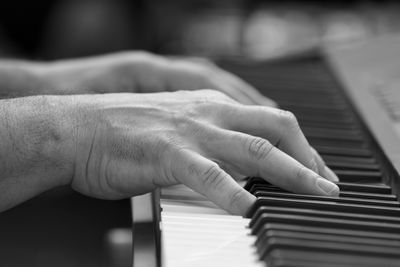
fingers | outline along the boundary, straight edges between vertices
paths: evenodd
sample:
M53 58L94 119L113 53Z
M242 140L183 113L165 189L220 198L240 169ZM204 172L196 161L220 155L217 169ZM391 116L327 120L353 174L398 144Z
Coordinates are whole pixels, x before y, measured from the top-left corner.
M169 174L174 179L184 184L203 195L222 208L233 214L239 214L244 216L257 198L238 185L234 179L225 172L214 162L192 151L183 149L177 151L173 161L171 163Z
M162 74L165 80L164 84L167 91L186 90L213 89L222 92L241 103L248 105L254 104L252 99L245 95L242 91L238 90L227 83L225 79L221 79L221 75L219 75L219 69L209 64L196 64L192 62L180 60L173 61L173 64L165 65Z
M318 172L326 178L331 181L335 182L339 182L339 179L335 173L328 167L326 165L324 161L318 153L312 146L311 149L314 155L314 157L318 167Z
M250 105L259 105L273 107L277 107L277 104L272 100L264 96L260 93L253 87L238 77L232 74L217 67L215 67L212 75L207 76L208 80L211 84L211 88L219 90L225 93L234 99L243 104Z
M220 129L215 129L213 133L214 137L214 141L203 144L207 149L208 156L233 164L237 167L239 172L251 176L259 176L280 187L296 193L335 196L339 195L339 188L334 184L324 179L316 173L307 168L291 157L278 149L265 139L241 133Z
M253 99L244 93L244 90L240 90L236 87L230 84L224 79L220 77L218 77L211 80L207 81L209 87L205 87L208 88L212 88L216 90L220 91L226 94L230 97L239 102L240 103L247 105L252 105L256 104Z
M225 125L221 126L224 128L249 134L254 136L258 136L268 140L273 144L297 160L305 166L316 172L319 172L316 157L300 128L296 118L292 113L274 108L255 106L235 106L228 112L223 113Z
M168 90L185 90L208 89L214 89L222 92L226 94L242 104L251 105L261 105L277 107L275 102L267 98L261 94L254 88L238 77L218 67L210 61L199 58L189 58L185 60L180 59L172 61L172 64L167 64L163 67L166 69L166 78Z
M232 115L228 119L231 123L228 128L242 132L248 133L255 136L259 136L271 141L272 143L307 167L331 181L340 181L333 171L328 168L323 160L317 152L309 144L300 128L297 120L294 115L290 112L273 108L240 106L242 107L235 107L235 111L224 114L226 116Z

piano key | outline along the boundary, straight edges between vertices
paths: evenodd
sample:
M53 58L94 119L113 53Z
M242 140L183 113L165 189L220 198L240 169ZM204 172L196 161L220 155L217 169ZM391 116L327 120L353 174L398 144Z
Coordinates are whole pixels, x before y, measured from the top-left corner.
M341 170L336 168L332 168L332 169L336 174L341 182L352 183L381 183L384 178L383 174L379 171L375 171L353 170Z
M312 251L304 250L300 249L276 249L271 252L270 259L267 259L269 264L273 266L291 266L293 265L274 265L277 264L283 264L297 262L297 264L292 266L299 266L305 267L312 266L331 266L340 267L344 266L355 267L367 266L372 267L381 266L385 266L391 267L398 266L399 263L398 259L379 257L368 255L349 255L345 253L342 254L317 251ZM310 262L313 262L313 265L309 265Z
M366 158L364 157L360 158L354 157L338 156L326 155L322 155L322 157L326 163L333 162L341 162L350 164L354 163L355 165L359 164L366 165L372 165L377 166L377 160L372 157Z
M270 197L286 199L301 200L312 200L324 202L339 203L359 204L364 205L380 206L391 207L400 207L400 203L397 201L377 200L365 199L361 199L345 197L339 197L319 196L311 195L295 194L280 192L254 191L256 192L252 193L257 197Z
M342 190L340 194L340 196L347 197L353 197L371 199L375 199L390 200L394 201L398 200L396 195L390 194L382 194L364 193L366 192L360 193L361 192L344 191Z
M365 141L365 140L360 132L356 130L331 129L327 129L322 127L318 127L302 126L301 124L301 128L303 132L306 136L308 138L334 139L346 140L351 141Z
M268 197L259 197L253 207L252 207L248 213L248 217L252 217L256 211L258 207L266 205L280 207L296 207L306 209L315 209L320 210L335 211L339 210L343 212L354 213L368 214L388 216L400 216L400 209L398 208L387 207L355 204L339 203L328 202L308 200L295 199L297 200L289 199L278 198ZM250 228L255 222L253 219L250 223Z
M342 170L352 170L371 171L380 171L380 166L376 163L361 163L339 160L333 161L335 160L325 160L326 164L332 169L335 169L340 172Z
M383 177L383 173L381 171L367 170L350 170L338 169L334 168L335 173L340 177L346 178L345 177L357 176L368 177L378 179Z
M396 195L390 194L379 194L360 192L347 191L341 190L339 196L342 197L346 197L364 199L386 200L389 201L398 201L398 199ZM295 194L287 191L277 187L264 184L254 184L247 190L252 193L253 193L258 190L272 192L279 192L289 194Z
M316 216L296 215L290 215L286 214L284 215L273 213L262 213L257 218L253 218L251 222L252 233L257 234L261 228L263 224L268 223L281 223L302 225L317 226L323 226L335 228L352 230L355 229L360 230L381 232L392 233L400 234L400 224L391 223L387 223L383 224L375 222L366 222L357 220L324 218L320 218Z
M233 216L228 214L200 195L184 186L175 186L162 189L160 205L162 210L160 228L163 234L162 239L164 247L165 258L162 265L167 267L186 266L203 266L205 261L211 261L215 264L230 264L230 266L249 266L260 267L264 265L258 261L255 252L247 249L254 244L255 240L254 236L249 235L248 220L238 216ZM231 262L227 259L238 257L238 259ZM189 195L193 196L192 200Z
M328 234L344 236L355 237L367 237L383 239L388 240L389 243L395 241L400 240L400 234L393 233L389 233L370 231L365 231L358 229L355 230L341 229L324 226L317 226L319 227L304 225L299 225L276 223L268 223L264 224L260 230L260 234L263 231L279 230L293 232L309 233L318 234Z
M353 131L357 131L358 129L354 124L350 123L331 122L319 121L311 120L306 118L300 117L298 117L298 120L301 127L320 128L322 128L328 130L334 130Z
M360 157L365 157L369 158L373 156L370 150L365 148L352 148L338 147L323 145L313 145L313 146L320 154L325 155L349 156Z
M346 191L363 193L372 194L386 194L390 195L391 193L391 189L389 186L382 184L381 183L372 185L352 183L351 183L340 182L336 183L339 187L341 191ZM271 188L278 188L279 190L279 187L272 185L263 179L259 177L253 177L248 180L248 181L244 188L249 191L253 186L261 186Z
M398 249L394 248L374 246L374 247L357 244L358 245L345 244L343 243L339 245L333 242L325 242L302 240L297 240L293 238L277 238L273 237L268 240L268 244L266 244L266 249L261 256L263 258L268 257L268 253L274 249L282 248L287 249L296 249L312 251L317 252L327 252L354 255L372 256L386 258L398 258Z
M318 147L322 146L327 147L332 147L350 149L358 149L367 148L368 146L366 142L362 140L359 141L342 139L326 139L310 137L307 137L308 140L310 144L314 147Z
M335 253L338 253L338 249L335 247L340 247L346 250L346 253L340 252L342 254L365 254L372 255L368 252L374 251L376 256L387 257L389 251L392 257L399 248L399 243L391 246L383 243L380 244L377 239L365 238L361 238L357 239L349 237L340 237L329 235L320 235L322 234L315 235L281 232L275 232L263 237L262 239L258 244L257 250L261 257L261 258L265 258L268 252L276 248L276 241L281 242L284 240L287 242L293 242L294 245L304 242L311 246L319 245L322 243L326 246L324 250ZM312 251L320 251L321 247L317 249L313 248ZM273 244L270 240L275 241ZM304 246L299 249L304 249Z
M315 233L306 233L289 231L275 230L271 230L273 231L264 232L260 234L258 239L255 244L257 246L261 248L265 244L266 240L271 237L286 238L293 238L299 240L322 241L351 244L355 245L357 244L374 247L375 246L400 249L400 240L395 240L389 241L385 239L366 237L342 236L338 235Z
M297 208L277 207L259 207L253 216L253 218L257 218L264 213L284 214L295 215L300 215L317 216L323 218L329 218L346 219L355 220L370 221L384 223L400 223L400 219L396 217L393 217L381 215L375 215L358 213L358 214L342 212L340 211L311 210L309 209Z
M350 191L359 192L373 193L386 194L391 194L391 187L383 184L379 185L370 185L349 183L339 182L336 184L339 186L340 190Z
M347 191L342 190L341 192L340 190L340 197L346 197L364 199L386 200L389 201L396 201L398 200L396 195L388 194L379 194L359 192ZM265 190L269 192L283 192L289 194L295 194L291 192L289 192L280 188L271 186L258 184L254 184L250 189L247 190L252 193L253 193L257 190Z

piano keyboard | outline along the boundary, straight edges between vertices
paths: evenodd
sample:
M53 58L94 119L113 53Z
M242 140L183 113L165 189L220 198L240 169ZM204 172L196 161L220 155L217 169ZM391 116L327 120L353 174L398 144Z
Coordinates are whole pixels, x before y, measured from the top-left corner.
M341 87L320 57L308 58L281 62L244 64L231 62L223 67L251 83L264 94L277 101L282 109L289 110L296 114L300 124L311 145L318 151L327 164L340 178L338 185L342 189L339 197L312 196L290 193L270 184L259 178L249 178L244 187L258 198L246 218L228 215L203 197L182 186L161 189L161 258L160 263L163 267L182 266L322 266L330 267L339 266L400 266L400 205L395 191L389 186L391 179L397 175L352 107Z
M171 188L162 189L160 205L162 209L161 216L161 229L163 234L161 242L163 247L163 266L177 267L182 266L200 267L207 266L211 263L215 266L227 266L240 267L244 266L259 267L265 266L258 259L255 250L250 249L256 241L255 236L250 235L250 230L248 227L250 220L239 216L233 216L228 214L200 195L183 186L176 186Z

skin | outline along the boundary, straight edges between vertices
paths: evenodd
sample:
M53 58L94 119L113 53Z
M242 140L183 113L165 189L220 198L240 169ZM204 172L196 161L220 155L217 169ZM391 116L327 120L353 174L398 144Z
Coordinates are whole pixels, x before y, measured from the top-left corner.
M209 63L164 58L144 53L123 53L102 57L46 63L14 63L8 65L25 71L8 70L3 88L20 96L41 94L37 96L0 100L0 205L0 211L10 208L44 191L58 186L69 185L77 191L89 196L105 199L121 199L148 192L158 187L182 183L202 194L224 209L234 214L244 215L256 199L234 181L245 176L261 176L270 182L288 190L298 193L337 196L339 192L338 186L328 180L337 181L337 177L328 169L318 154L309 146L293 114L273 107L274 102L260 96L258 92L243 81ZM31 85L30 90L23 90L18 82L22 80L25 85ZM7 73L0 68L0 77ZM195 90L209 87L216 90Z

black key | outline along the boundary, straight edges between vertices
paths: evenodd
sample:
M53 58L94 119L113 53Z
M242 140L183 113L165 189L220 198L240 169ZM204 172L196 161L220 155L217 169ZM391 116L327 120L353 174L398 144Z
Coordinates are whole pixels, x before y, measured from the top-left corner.
M355 230L341 229L322 226L314 227L316 226L299 225L275 223L268 223L263 225L260 231L267 231L276 230L294 232L318 234L330 234L339 236L358 237L374 238L387 240L387 242L397 242L400 238L400 234L393 233L389 233L370 231Z
M286 199L312 200L314 200L323 202L340 203L358 204L365 205L382 206L391 207L400 207L399 202L395 201L378 200L362 199L343 197L336 197L320 196L310 195L294 194L279 192L254 191L254 195L257 197L270 197Z
M361 192L363 193L358 192L346 191L342 190L340 193L340 196L343 197L363 198L370 199L377 199L394 201L398 201L397 197L396 195L388 194L377 194L369 193Z
M361 214L366 214L388 216L393 216L397 217L400 216L400 208L393 208L378 206L371 206L355 204L336 203L308 200L294 199L287 199L268 197L259 197L249 212L247 216L251 218L259 207L264 206L281 207L311 209L331 211L339 211L348 213ZM251 228L254 223L254 217L250 223Z
M376 160L373 158L363 158L365 157L360 158L356 157L336 156L326 155L322 155L323 160L328 164L331 162L343 163L352 164L360 164L361 166L368 165L378 166Z
M333 147L337 149L339 149L339 148L348 150L349 149L368 149L368 144L363 141L344 140L336 139L330 139L312 138L308 138L308 140L311 146L316 147L317 151L319 150L317 148L322 146L327 147Z
M338 182L337 185L339 186L340 190L344 192L363 193L372 194L383 195L385 194L390 195L391 193L391 188L388 186L380 183L380 184L371 185L363 184L350 183ZM253 192L249 190L254 186L256 186L262 189L270 189L268 188L274 189L272 188L278 189L284 191L278 187L273 185L269 183L263 179L258 177L256 178L251 178L245 186L245 189L251 192Z
M391 194L391 188L388 186L383 184L379 185L367 185L363 184L363 185L351 183L346 183L340 182L336 184L339 186L340 190L348 191L361 192L371 193L384 194Z
M378 232L393 233L400 234L400 224L396 224L386 223L385 224L374 222L367 222L356 220L339 219L325 218L320 218L316 216L294 215L290 215L286 214L284 215L272 213L264 213L254 219L251 227L253 234L258 235L264 224L269 223L284 223L292 225L302 225L320 227L326 227L353 230L373 231Z
M372 157L372 153L369 149L363 148L350 148L338 147L330 146L318 145L314 145L314 147L320 154L327 155L351 156L360 157L368 157L368 158Z
M353 255L362 255L368 256L396 258L400 259L399 252L397 248L382 247L376 246L374 247L361 245L345 244L343 243L339 245L337 243L333 242L307 241L309 240L297 240L293 238L277 238L273 237L269 239L265 245L265 249L263 254L261 254L261 258L265 258L268 257L268 253L275 249L296 249L317 252L339 253Z
M341 190L340 193L340 197L347 197L361 199L383 200L390 201L398 201L397 196L392 194L379 194L360 192L347 191ZM294 193L284 190L275 186L273 186L266 184L254 184L247 190L250 192L254 194L254 192L258 190L261 191L274 192L278 192L290 194L294 194Z
M355 130L332 129L328 129L320 127L301 126L303 132L307 138L311 138L332 139L339 139L353 141L364 141L366 140L362 137L360 132Z
M350 255L346 253L330 252L313 251L301 249L290 249L286 248L284 249L273 249L270 254L265 260L265 261L273 266L300 266L304 267L315 266L327 267L328 266L341 267L345 266L350 267L362 267L366 266L371 267L383 266L388 267L398 267L399 261L395 256L390 258L370 255ZM296 265L274 265L277 264L292 263L297 261ZM311 261L312 265L308 265Z
M368 163L370 164L361 163L338 161L325 161L328 166L332 169L340 171L341 170L346 170L365 171L374 171L379 172L380 168L378 164Z
M357 245L356 244L375 247L375 246L391 248L396 248L400 250L400 240L394 240L390 242L385 239L374 238L364 237L344 236L340 236L329 234L324 234L318 233L318 234L295 232L289 231L285 231L271 230L273 231L263 232L259 234L259 238L255 244L256 246L263 247L267 239L272 237L281 238L291 238L299 240L308 240L313 241L341 243Z
M360 213L356 214L352 213L347 213L339 211L312 210L308 209L297 208L277 207L268 207L260 207L254 214L253 218L257 218L261 215L265 213L283 214L296 215L317 216L321 218L327 218L357 220L377 222L384 223L400 224L400 218L381 215L362 214Z
M363 177L366 179L368 178L372 180L381 180L383 177L383 173L379 171L369 171L349 170L345 170L333 168L333 171L337 174L340 179L349 179L347 180L355 179L355 177Z

